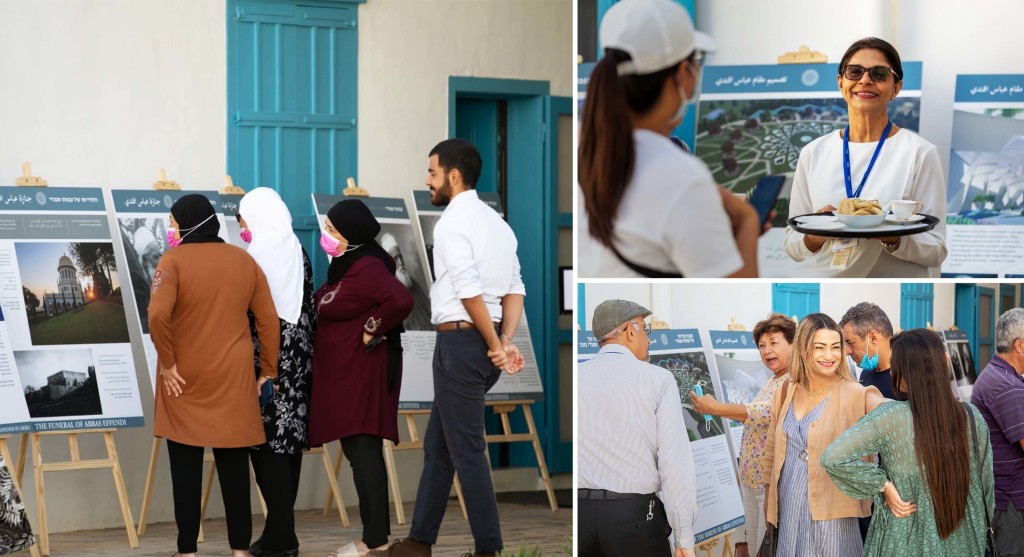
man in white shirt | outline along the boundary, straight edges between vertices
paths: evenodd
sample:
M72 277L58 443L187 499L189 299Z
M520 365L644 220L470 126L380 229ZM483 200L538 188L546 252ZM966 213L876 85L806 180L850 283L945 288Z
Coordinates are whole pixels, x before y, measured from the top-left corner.
M638 555L653 557L694 557L693 525L697 514L694 465L677 384L668 370L648 363L650 325L643 322L651 311L633 302L624 300L607 300L595 309L591 329L602 346L598 354L577 367L579 434L577 441L579 555L583 557L624 557Z
M434 206L448 205L434 228L434 265L436 280L430 291L433 323L438 331L433 364L434 403L424 440L424 466L420 481L409 536L381 551L372 551L370 555L398 557L429 557L437 538L453 482L454 472L458 473L475 543L474 556L493 556L503 548L496 501L485 451L484 411L485 393L497 382L503 370L514 374L523 368L523 357L511 340L522 313L525 290L521 279L515 234L499 214L480 200L474 188L483 166L478 150L462 138L439 142L429 154L428 185Z

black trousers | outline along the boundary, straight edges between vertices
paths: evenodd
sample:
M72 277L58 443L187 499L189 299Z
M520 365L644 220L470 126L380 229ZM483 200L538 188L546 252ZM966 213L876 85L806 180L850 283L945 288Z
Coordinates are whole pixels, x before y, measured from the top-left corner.
M204 448L181 444L167 439L176 523L178 528L177 549L179 553L196 553L200 522ZM232 550L248 550L252 533L248 460L249 448L214 448L213 453L225 509L229 543Z
M352 468L354 482L359 500L360 516L363 526L362 542L372 548L387 544L390 533L390 519L388 501L388 478L383 453L383 438L365 433L340 439L342 449Z
M260 548L269 551L285 551L298 549L299 544L295 531L294 508L299 482L303 454L284 454L274 452L268 449L258 450L252 449L250 454L258 486L267 506L267 515L263 531L259 539Z
M497 504L486 453L484 416L486 392L496 384L502 372L487 357L487 345L478 331L470 329L437 334L433 364L434 402L424 438L424 463L417 494L409 537L432 545L436 543L456 471L459 477L477 553L497 552L503 549Z
M670 557L674 554L669 538L671 530L662 502L655 496L629 499L606 499L596 497L577 499L578 506L579 556L584 557L629 557L642 555L648 557ZM653 517L648 521L648 512L653 512ZM652 497L655 505L651 508Z

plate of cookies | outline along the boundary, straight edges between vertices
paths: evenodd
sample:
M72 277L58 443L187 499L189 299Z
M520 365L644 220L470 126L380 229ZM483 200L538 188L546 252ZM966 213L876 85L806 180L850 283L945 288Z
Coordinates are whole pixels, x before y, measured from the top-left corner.
M885 215L878 200L862 199L845 199L840 201L838 209L835 211L835 215L841 223L851 228L871 228L879 225L885 220Z

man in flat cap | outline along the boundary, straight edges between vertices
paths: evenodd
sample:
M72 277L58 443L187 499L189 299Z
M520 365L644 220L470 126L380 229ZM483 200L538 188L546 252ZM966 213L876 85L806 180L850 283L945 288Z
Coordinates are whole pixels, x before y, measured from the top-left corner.
M694 523L697 511L694 483L694 465L677 386L670 372L647 362L650 327L644 320L652 312L634 302L623 300L607 300L595 309L592 324L593 333L601 347L598 354L578 367L579 436L577 440L578 456L579 551L581 556L618 556L637 555L671 557L694 556Z

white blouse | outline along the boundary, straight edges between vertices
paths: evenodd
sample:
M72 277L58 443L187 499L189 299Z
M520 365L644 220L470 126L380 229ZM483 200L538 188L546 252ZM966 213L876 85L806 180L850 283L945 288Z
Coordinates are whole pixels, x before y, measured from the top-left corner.
M858 239L845 268L832 269L834 239L830 239L816 252L810 251L804 243L804 235L787 226L784 249L798 264L798 277L939 277L941 264L947 255L945 236L947 204L946 199L946 184L936 147L911 131L901 128L897 133L887 139L881 151L859 197L878 200L884 208L892 200L915 200L923 203L922 213L940 218L939 224L931 231L902 237L899 247L891 254L885 250L878 239ZM812 141L801 152L793 182L789 217L812 213L828 205L838 207L840 200L847 198L843 169L843 140L837 131ZM851 143L850 142L851 176L854 189L859 185L878 143Z

